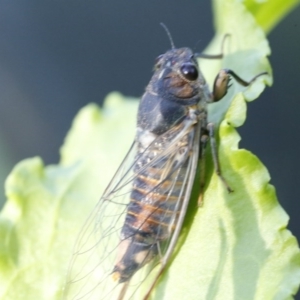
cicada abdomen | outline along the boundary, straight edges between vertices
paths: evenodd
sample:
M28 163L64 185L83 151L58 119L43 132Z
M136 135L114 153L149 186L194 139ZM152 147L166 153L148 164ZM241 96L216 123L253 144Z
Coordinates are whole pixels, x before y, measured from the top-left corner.
M137 155L136 162L134 169L134 178L124 225L121 232L121 242L119 248L121 254L114 268L114 272L113 276L120 282L128 281L137 270L156 257L162 255L164 252L165 243L173 232L180 213L186 185L188 164L187 159L190 154L192 141L194 137L194 131L192 130L182 138L177 138L178 133L182 132L182 123L170 134L166 135L162 138L155 138L151 147L138 142L138 152L143 155ZM174 150L170 151L170 141L175 141L173 146Z

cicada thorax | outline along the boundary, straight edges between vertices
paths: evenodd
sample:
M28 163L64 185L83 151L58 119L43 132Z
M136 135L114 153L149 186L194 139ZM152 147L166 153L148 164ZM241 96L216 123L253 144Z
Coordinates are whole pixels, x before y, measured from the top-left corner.
M133 276L136 271L163 252L164 243L168 241L175 227L182 204L186 182L187 166L188 159L194 139L195 129L199 121L206 114L205 107L200 105L201 99L205 100L202 78L198 78L199 72L197 63L188 48L170 50L158 60L155 72L141 100L138 115L138 127L136 139L137 145L137 153L133 169L134 178L125 220L121 233L121 240L118 251L118 255L112 276L119 282L126 282Z

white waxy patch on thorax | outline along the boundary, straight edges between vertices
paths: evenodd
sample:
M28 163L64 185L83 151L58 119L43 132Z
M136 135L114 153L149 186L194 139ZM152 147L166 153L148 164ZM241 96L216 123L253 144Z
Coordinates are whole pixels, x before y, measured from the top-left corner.
M140 142L143 148L147 148L157 137L155 134L150 132L151 131L140 129L142 128L137 128L137 136L138 142Z

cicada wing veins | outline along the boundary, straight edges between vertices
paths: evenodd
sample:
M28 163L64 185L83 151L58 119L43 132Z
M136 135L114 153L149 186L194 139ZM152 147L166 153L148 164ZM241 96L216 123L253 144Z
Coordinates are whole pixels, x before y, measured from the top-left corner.
M180 233L187 208L189 202L194 181L197 168L198 156L198 144L195 144L194 151L190 153L185 163L186 167L181 183L183 183L179 193L181 198L179 198L177 203L179 212L179 214L173 213L172 218L174 222L170 222L169 226L173 228L168 238L162 241L157 238L157 243L160 250L158 256L149 264L137 272L131 281L124 299L133 299L137 300L141 299L145 299L145 295L149 294L157 283L162 272L165 268L174 250ZM172 181L172 186L176 186L178 178ZM178 174L183 171L182 166L178 168ZM152 299L160 299L161 295L156 295L159 296ZM167 211L166 213L166 219L167 217Z
M195 133L196 126L183 126L173 129L158 137L143 151L138 150L137 143L134 143L119 169L79 234L70 266L64 299L141 299L159 272L159 264L164 258L165 253L170 252L170 245L174 238L173 234L184 203L189 200L196 167L198 154L195 145L200 139ZM130 233L125 230L126 223L131 220ZM131 272L127 280L122 278L122 273ZM151 187L140 184L143 178ZM138 206L139 210L133 211L133 207ZM121 266L117 272L115 268ZM150 230L147 234L144 230ZM160 150L156 149L159 144ZM158 154L150 156L154 153Z
M106 299L105 294L109 295L113 299L117 297L119 287L117 283L113 281L111 276L116 257L117 249L120 242L120 233L125 219L127 206L129 199L129 194L132 188L130 182L133 176L134 161L136 154L136 146L134 142L105 191L103 195L87 219L80 231L74 246L73 253L69 266L63 299ZM118 189L120 185L123 185L122 189ZM128 184L123 183L128 182Z

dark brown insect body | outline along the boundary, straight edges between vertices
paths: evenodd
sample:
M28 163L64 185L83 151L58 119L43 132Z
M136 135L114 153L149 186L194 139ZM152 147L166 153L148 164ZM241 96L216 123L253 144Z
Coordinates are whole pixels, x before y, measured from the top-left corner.
M187 159L191 154L193 142L195 138L195 128L201 119L204 126L206 122L206 109L197 104L202 100L207 100L209 95L204 93L205 82L198 80L198 65L190 49L186 48L169 50L157 63L155 73L147 88L139 106L137 135L136 139L138 152L134 169L135 176L127 212L126 220L121 233L121 237L125 242L120 245L122 254L126 250L122 258L118 261L114 271L116 278L119 278L119 282L127 281L139 268L159 254L159 243L163 242L169 238L175 227L181 209L183 198L181 191L186 182L184 180L187 173ZM170 144L173 140L172 150L170 154ZM187 70L187 75L182 72Z
M66 299L147 299L171 256L179 235L189 201L199 158L203 159L206 142L210 138L212 142L212 149L216 171L225 184L226 188L231 191L220 173L216 151L212 124L207 124L207 103L219 100L226 94L230 75L243 85L250 85L230 70L221 70L215 81L212 94L210 93L195 56L189 48L173 48L157 58L154 74L139 105L136 138L129 152L82 231L77 242L69 276L70 282L67 291ZM139 294L141 283L148 278L149 274L154 276L147 289ZM134 155L131 161L130 154Z

